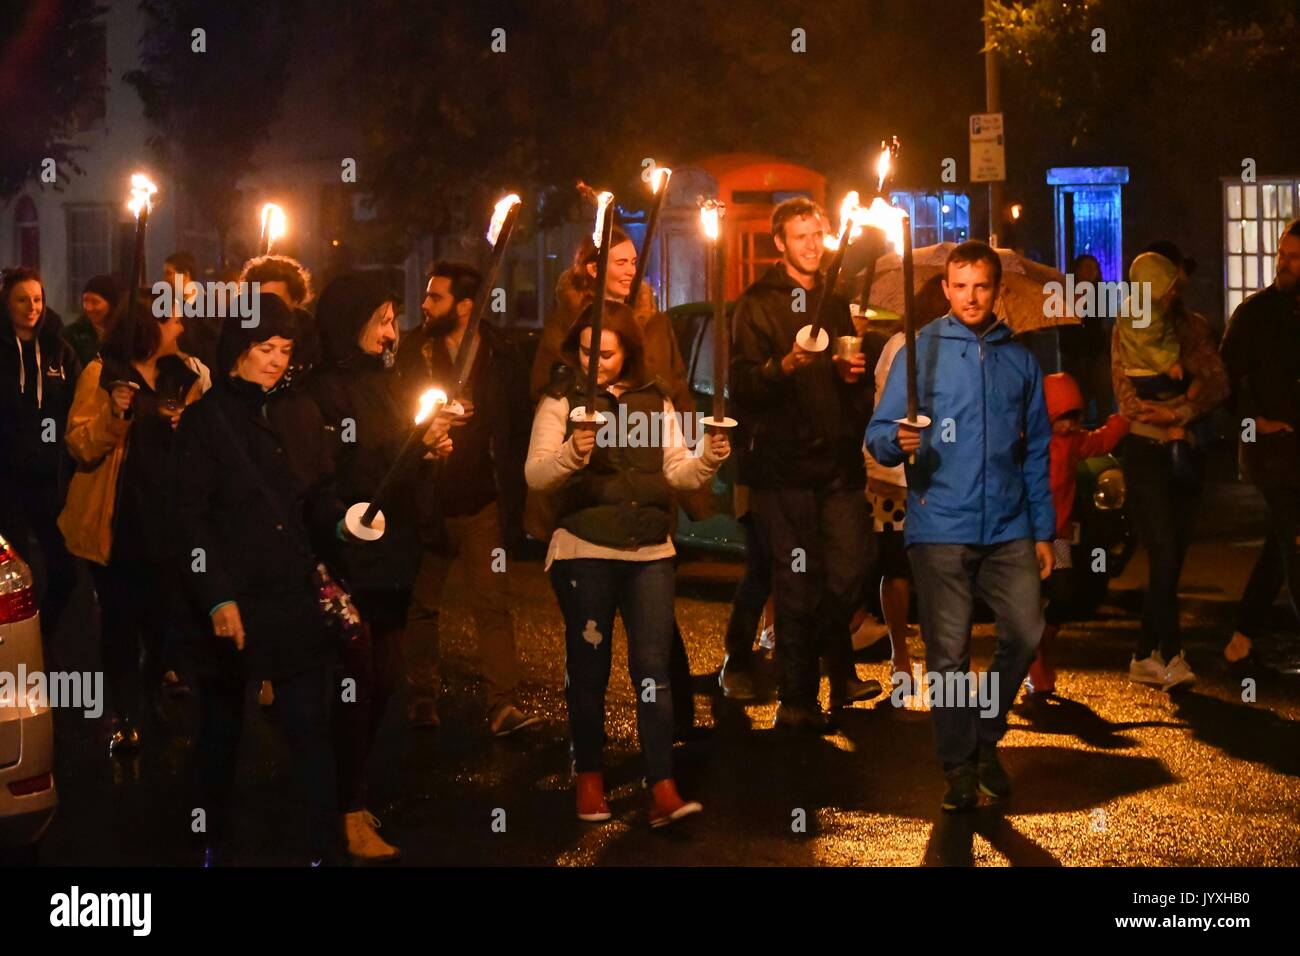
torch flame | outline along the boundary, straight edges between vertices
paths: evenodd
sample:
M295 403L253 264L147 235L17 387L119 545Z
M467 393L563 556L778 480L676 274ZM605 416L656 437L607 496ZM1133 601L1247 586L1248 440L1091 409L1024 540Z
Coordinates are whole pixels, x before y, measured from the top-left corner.
M521 203L520 196L512 193L497 201L487 234L487 238L490 244L495 247L505 220L510 211Z
M135 218L139 218L141 210L147 208L152 210L152 196L158 191L156 186L144 173L136 173L131 176L131 197L127 205Z
M867 209L859 211L858 221L861 225L872 226L881 230L890 244L901 254L903 247L903 222L905 211L890 205L881 197L875 197Z
M419 408L415 417L415 424L420 425L430 418L436 411L446 405L448 400L447 394L442 389L432 388L422 393L419 399Z
M720 236L721 220L725 215L725 204L719 200L709 199L700 202L700 215L702 227L707 238L711 241L716 241Z
M672 173L671 169L667 167L656 167L653 173L652 186L652 192L658 194L665 188Z
M601 191L597 197L597 211L593 236L593 241L597 250L600 250L604 228L605 217L614 200L613 194L608 191Z
M268 241L268 249L287 232L287 218L282 208L274 203L265 203L261 211L261 231Z
M843 199L840 208L840 231L836 236L828 233L824 236L824 246L827 250L834 251L838 250L843 242L856 238L861 234L861 219L863 212L860 202L859 193L855 190L850 190Z
M880 153L876 162L875 167L878 182L877 190L879 192L883 191L885 182L890 173L891 167L891 148L882 140Z

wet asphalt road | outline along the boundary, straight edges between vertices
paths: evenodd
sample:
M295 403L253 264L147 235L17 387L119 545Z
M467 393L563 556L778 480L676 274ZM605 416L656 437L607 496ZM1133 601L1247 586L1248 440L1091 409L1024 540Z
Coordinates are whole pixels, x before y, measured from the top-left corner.
M1058 700L1014 714L1002 751L1016 790L1006 805L953 816L937 809L943 788L925 712L892 707L886 696L850 711L831 738L793 737L770 730L774 702L743 708L720 699L715 686L736 566L702 561L682 565L677 612L692 660L699 722L715 727L711 736L677 749L679 789L704 803L704 814L668 831L649 831L636 747L633 702L619 625L608 705L607 789L615 819L604 825L582 824L574 817L568 775L561 618L538 561L511 564L524 682L521 705L545 717L544 726L500 742L489 737L474 665L472 628L453 575L442 635L448 683L438 731L411 731L403 721L401 696L391 706L372 761L371 809L383 820L382 834L405 850L402 865L1132 865L1300 865L1300 677L1291 674L1260 685L1256 703L1245 703L1219 657L1228 605L1189 599L1184 609L1185 640L1202 682L1177 696L1128 684L1124 672L1136 630L1135 591L1118 590L1093 621L1064 630L1058 642ZM192 702L173 707L168 725L150 725L140 759L127 763L106 756L107 721L57 713L57 778L62 807L39 853L46 865L184 865L196 862L188 771L194 718ZM248 865L297 864L304 836L283 743L251 698L237 797L238 837L233 862ZM94 630L87 601L81 602L63 641L68 666L95 667ZM992 654L991 627L979 625L975 645L977 667ZM1294 633L1264 648L1278 660L1294 657ZM1213 548L1202 550L1203 575L1221 575ZM861 664L859 672L887 683L886 664Z

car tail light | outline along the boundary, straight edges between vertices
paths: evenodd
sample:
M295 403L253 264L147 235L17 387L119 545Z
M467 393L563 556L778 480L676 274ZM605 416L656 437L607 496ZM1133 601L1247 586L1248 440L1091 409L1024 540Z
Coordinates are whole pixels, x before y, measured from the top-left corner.
M4 538L0 536L0 624L9 624L32 617L38 612L33 589L33 582L30 568Z
M45 791L53 787L53 780L51 772L10 783L8 787L14 796L25 796Z

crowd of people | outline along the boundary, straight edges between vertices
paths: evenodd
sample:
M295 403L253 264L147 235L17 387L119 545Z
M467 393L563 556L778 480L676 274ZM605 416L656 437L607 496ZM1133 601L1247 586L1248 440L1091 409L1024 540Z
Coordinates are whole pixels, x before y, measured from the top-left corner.
M450 572L459 564L478 642L487 733L507 737L541 722L522 705L503 516L522 513L528 533L546 545L545 566L564 622L567 702L577 817L598 823L611 817L604 789L605 702L617 616L624 622L651 826L666 826L703 809L677 791L673 743L696 734L690 663L676 618L674 526L680 509L696 519L714 511L713 477L733 453L747 560L728 626L720 693L743 704L759 696L754 640L775 641L778 729L827 734L840 710L883 693L854 663L867 589L879 589L880 642L897 680L911 678L909 606L914 592L928 673L969 678L970 697L935 699L932 716L948 811L1011 793L997 750L1018 693L1054 693L1053 647L1082 568L1071 566L1077 462L1120 448L1133 527L1149 556L1150 576L1129 678L1171 691L1196 680L1180 641L1177 587L1203 478L1206 423L1224 403L1242 423L1241 465L1268 505L1270 531L1223 654L1235 667L1255 664L1253 645L1284 582L1297 600L1300 505L1300 222L1280 235L1273 283L1237 308L1220 347L1182 297L1191 265L1171 243L1156 243L1134 260L1129 277L1152 291L1146 324L1116 318L1100 376L1046 375L995 312L1003 260L979 241L953 248L915 341L915 392L909 395L905 338L895 327L863 327L848 301L824 286L825 211L800 197L776 206L770 231L780 257L736 302L729 388L736 429L710 427L695 441L678 416L695 406L674 329L645 286L632 297L636 245L615 228L600 290L596 246L586 238L562 277L531 368L498 328L471 322L482 279L472 265L441 260L430 267L418 326L399 330L399 298L370 274L341 274L315 296L309 272L288 256L261 256L244 264L258 319L185 317L184 299L197 294L194 257L178 252L166 261L171 309L102 275L85 284L81 317L64 328L33 268L6 270L0 300L16 348L0 350L0 532L38 567L48 660L61 661L55 637L84 560L93 579L116 757L148 745L146 713L161 695L198 694L195 782L208 819L202 858L213 865L226 853L247 690L276 711L300 781L313 860L394 860L400 851L380 835L366 796L370 750L387 705L404 680L410 726L440 726L439 622ZM970 634L976 598L996 616L996 651L979 679L995 706L975 707ZM657 442L607 441L596 414L660 419ZM816 349L799 334L824 294L824 332L858 347ZM412 412L428 388L452 389L454 401L412 430ZM357 523L354 506L384 491L373 523ZM1085 414L1108 408L1118 408L1096 431L1084 430ZM531 435L516 426L518 407L533 408ZM828 676L830 710L821 706L821 676Z

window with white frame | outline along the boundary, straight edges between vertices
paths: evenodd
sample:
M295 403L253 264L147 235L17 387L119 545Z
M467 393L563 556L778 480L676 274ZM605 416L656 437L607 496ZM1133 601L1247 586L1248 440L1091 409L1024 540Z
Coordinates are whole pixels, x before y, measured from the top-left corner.
M67 231L67 303L81 303L81 289L91 277L112 272L113 208L108 205L69 205L65 207Z
M1278 239L1283 226L1296 215L1300 205L1300 177L1263 179L1253 184L1244 184L1236 179L1224 180L1224 279L1225 321L1248 295L1271 284L1274 277Z

